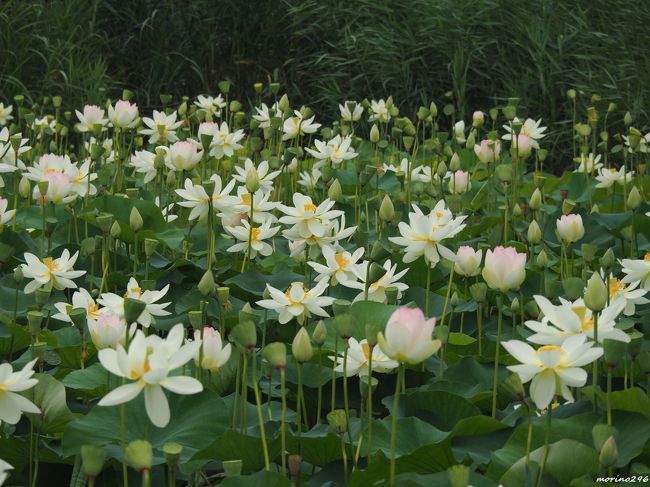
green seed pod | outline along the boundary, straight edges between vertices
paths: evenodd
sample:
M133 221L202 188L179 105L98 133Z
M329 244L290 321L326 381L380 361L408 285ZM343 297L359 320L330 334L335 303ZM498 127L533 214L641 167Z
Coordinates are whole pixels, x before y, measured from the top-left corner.
M337 332L341 337L345 339L349 338L353 336L356 328L353 316L348 313L335 316L334 321L334 326Z
M168 442L164 444L162 449L165 457L166 464L174 469L178 465L183 450L183 446L175 442Z
M230 340L243 349L251 351L256 347L257 339L257 330L255 324L251 321L246 321L238 324L233 328L230 334Z
M262 352L263 356L272 367L278 369L284 369L286 366L286 344L279 342L273 342L265 346Z
M146 303L140 300L132 298L124 298L124 316L127 323L132 323L136 322L146 307Z
M104 448L93 445L83 445L81 448L82 468L86 476L90 478L95 478L101 473L106 456L106 452Z
M127 461L133 468L139 471L147 470L151 469L153 457L152 446L148 441L142 440L131 441L127 446L124 453Z
M627 354L627 343L616 340L606 339L603 340L604 358L607 365L611 368L615 367L624 359Z
M347 417L345 411L340 409L336 409L327 414L327 420L331 429L336 433L340 435L344 434L347 429Z

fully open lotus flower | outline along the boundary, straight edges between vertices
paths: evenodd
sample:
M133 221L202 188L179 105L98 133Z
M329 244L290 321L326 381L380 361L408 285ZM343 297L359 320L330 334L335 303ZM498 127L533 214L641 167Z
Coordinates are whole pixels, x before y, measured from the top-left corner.
M184 189L179 189L175 190L176 194L181 197L184 201L178 201L178 205L192 209L189 216L190 220L196 219L203 220L207 217L210 206L216 210L230 210L237 202L237 198L229 194L237 182L232 178L224 188L220 176L215 174L209 179L215 182L214 189L212 195L208 195L203 186L197 184L193 184L191 179L187 178L184 184Z
M454 261L454 269L457 274L466 277L475 276L479 274L482 257L482 250L475 251L471 246L460 246L457 251Z
M259 163L256 168L251 159L246 159L244 163L244 167L236 166L234 168L237 174L233 174L233 178L240 183L245 184L248 173L254 168L257 170L257 178L261 188L266 192L273 190L273 180L279 175L281 171L269 171L270 167L268 161L264 160Z
M379 347L388 357L400 363L415 364L421 363L437 351L441 346L441 340L434 340L432 336L436 321L435 318L426 319L422 311L418 308L411 308L401 307L394 312L389 319L385 329L385 333L379 333L377 337Z
M291 257L304 257L305 247L308 246L316 253L310 251L310 255L313 259L318 256L318 250L326 246L339 247L339 241L347 239L356 231L357 226L349 227L345 227L345 214L341 214L340 219L329 220L324 225L325 228L322 236L312 235L305 239L300 233L300 226L294 225L291 229L283 231L283 236L288 240Z
M10 424L17 424L23 412L37 414L41 412L39 408L29 400L18 393L25 391L33 387L38 383L37 379L32 378L34 372L33 368L38 359L34 359L25 365L21 371L14 372L11 364L7 363L0 364L0 420Z
M316 188L319 181L322 175L321 171L316 168L312 168L306 171L302 171L299 176L298 185L299 185L308 190L312 190Z
M560 298L561 304L557 306L553 305L548 299L539 295L533 296L544 316L543 321L527 320L524 324L536 333L527 338L531 343L559 345L568 337L575 335L583 335L594 340L594 313L586 307L583 300L579 299L573 302ZM598 314L598 337L599 343L606 339L616 340L626 342L630 341L629 335L616 327L616 319L624 309L625 301L615 300Z
M228 252L242 252L247 253L250 244L250 258L252 259L256 257L258 253L264 256L270 256L273 250L270 244L263 241L275 236L281 227L271 227L271 220L267 220L261 226L252 228L247 220L242 220L240 226L228 227L228 232L239 241L227 249Z
M201 329L194 330L194 339L202 343L201 348L197 350L194 359L195 364L200 365L203 369L208 370L213 373L217 372L221 367L227 363L231 355L232 347L230 343L223 344L219 331L211 327L207 326Z
M612 168L601 168L598 171L596 178L597 181L596 188L610 188L616 184L623 186L625 183L630 184L635 171L625 171L625 166L618 169Z
M585 385L587 378L587 374L581 367L589 364L603 355L603 348L593 347L593 342L586 343L587 336L583 335L575 335L568 338L560 345L545 345L536 350L526 343L518 340L510 340L502 343L503 347L522 365L507 366L509 370L519 375L523 384L532 380L530 387L530 396L540 410L547 408L556 394L560 394L569 401L574 400L569 387L581 387Z
M287 216L280 217L280 222L293 226L293 230L302 238L306 239L312 236L320 237L324 236L328 228L328 223L333 219L340 216L344 213L339 210L331 210L336 202L326 199L317 206L313 202L311 197L303 195L299 193L294 193L293 198L294 207L292 207L282 204L277 205L278 209Z
M501 146L501 140L496 140L492 141L488 139L485 139L480 142L480 144L474 144L474 149L475 153L481 162L486 163L491 163L498 161L500 156Z
M393 265L389 258L383 265L385 272L383 276L368 286L368 293L367 300L384 303L387 303L386 289L390 287L396 288L398 292L397 299L401 298L403 292L410 287L406 284L398 281L408 272L408 268L402 270L397 273L397 264ZM347 281L340 283L347 287L362 291L355 297L354 302L365 299L365 284L370 264L369 260L364 262L356 266L355 271L359 282L355 281Z
M282 324L288 323L291 319L295 318L300 324L304 323L304 320L312 315L323 317L329 317L327 312L322 308L329 306L334 302L335 298L321 295L326 291L328 284L328 280L321 280L311 289L306 288L302 282L293 282L284 293L268 284L267 287L272 299L257 300L257 304L263 308L277 311L279 315L279 322Z
M145 174L143 182L146 184L154 180L158 174L155 165L155 161L156 153L144 150L142 151L135 151L130 160L130 166L134 168L137 173Z
M346 367L346 374L348 377L357 375L364 376L368 376L368 363L370 359L370 348L365 338L360 342L351 336L348 340L348 353ZM372 353L372 371L382 373L396 368L400 365L396 360L392 360L382 351L380 347L374 346ZM338 357L333 356L329 356L329 359L335 361L337 365L335 366L334 371L339 373L343 373L344 356L342 351Z
M270 108L263 102L260 107L254 107L256 112L252 117L254 119L259 122L259 127L263 129L271 126L271 118L277 118L282 119L283 115L282 111L278 108L278 102L275 102Z
M322 125L314 122L315 116L305 119L300 111L294 110L294 116L286 119L283 124L283 130L284 134L282 139L286 141L306 134L313 134Z
M13 106L11 105L6 106L2 103L0 103L0 125L6 125L9 121L13 119L13 117L11 114L13 110Z
M578 214L570 214L568 215L562 215L556 222L556 226L557 232L561 240L567 244L574 243L583 238L585 231L583 224L582 217Z
M261 188L252 195L252 222L261 224L267 221L274 223L279 219L271 212L277 207L277 203L271 201L272 191L266 191ZM237 189L237 196L233 198L234 204L224 208L223 213L218 214L223 220L224 226L227 226L226 220L233 215L241 215L241 218L251 220L251 195L247 190L245 186L239 186Z
M318 274L315 280L318 281L325 279L331 279L331 285L334 286L340 283L353 282L357 280L356 266L358 261L364 255L365 249L360 248L351 253L343 250L339 251L328 245L324 245L321 250L325 261L325 265L315 262L308 262L308 265L314 269Z
M108 309L113 313L124 318L124 302L125 298L130 298L139 300L147 304L136 321L148 329L156 316L166 316L172 314L164 309L172 303L158 303L165 295L168 291L170 286L168 283L161 291L153 290L142 290L137 280L131 277L127 285L127 289L123 297L113 293L103 293L97 302Z
M621 301L625 304L623 312L626 316L631 316L635 314L636 306L650 303L650 300L644 297L647 294L648 290L640 287L640 281L635 281L628 284L610 274L610 276L608 281L610 302ZM602 272L601 270L601 277L605 280Z
M223 98L221 94L215 97L199 95L194 103L203 113L208 114L210 119L213 116L220 117L221 115L222 109L226 107L226 103Z
M622 259L620 262L622 266L622 272L626 274L622 281L622 282L627 284L639 281L641 287L647 291L650 290L650 252L647 252L642 259L637 260L633 259Z
M22 155L29 151L31 147L27 145L29 139L25 138L21 138L16 151L14 149L10 140L10 134L8 128L4 127L0 132L0 173L10 173L19 169L23 170L27 169L21 159ZM16 134L18 138L22 134Z
M128 352L119 344L116 350L106 348L99 351L99 360L105 369L118 377L122 377L132 382L120 386L110 392L99 401L98 406L113 406L131 401L144 391L146 411L152 423L158 427L164 427L169 423L170 413L168 401L163 388L171 392L184 395L195 394L203 390L202 384L194 378L185 376L171 376L170 372L180 368L193 358L202 343L198 340L183 344L184 330L182 324L177 324L170 331L165 341L156 335L145 336L141 330L137 330L129 345Z
M573 172L578 173L591 173L603 167L603 165L600 161L602 156L603 155L599 154L594 157L594 153L589 153L587 157L585 154L581 154L580 159L580 164L578 168Z
M153 110L153 118L143 117L142 121L146 127L140 130L141 134L149 136L149 144L164 143L172 143L177 141L178 137L175 132L177 128L181 126L182 120L177 122L177 113L175 111L168 115L165 112Z
M358 154L351 148L352 136L346 136L342 138L339 134L327 142L315 139L314 143L316 150L306 148L304 149L318 161L314 164L314 168L320 168L328 162L331 162L333 166L338 166L344 161L354 159Z
M79 122L75 127L81 132L93 132L96 125L103 126L107 124L108 120L104 118L105 110L95 105L85 105L83 109L83 113L77 110L75 110Z
M450 211L445 208L445 203L442 199L427 216L417 206L413 204L414 212L409 213L409 224L401 221L398 226L401 237L389 237L390 241L405 248L404 263L410 263L423 256L427 264L432 268L440 261L441 257L451 261L455 259L455 254L440 243L445 239L453 237L465 228L464 222L466 215L454 218Z
M387 107L386 103L384 99L377 100L372 100L371 105L369 110L370 114L369 119L371 122L375 121L384 123L389 121L391 118L390 112Z
M36 182L47 182L47 190L45 195L41 195L40 189L36 184L33 189L33 199L39 199L44 196L46 202L61 203L66 204L75 200L78 196L93 195L97 193L97 189L91 182L97 179L97 174L89 172L91 161L87 159L79 166L71 162L69 156L61 156L53 154L44 154L34 166L28 167L25 176L30 180Z
M8 200L4 198L0 198L0 226L5 224L12 219L15 214L16 210L15 209L7 210L8 204Z
M203 156L203 150L198 142L191 139L176 142L167 148L168 147L161 147L165 152L165 165L170 169L174 171L191 171L201 160Z
M526 273L525 269L526 261L526 253L518 253L514 247L507 247L497 246L493 251L488 249L485 256L484 267L482 273L484 279L490 288L504 292L514 289L518 289L525 279Z
M126 100L120 100L115 103L115 106L109 105L108 110L108 117L113 126L119 128L132 128L136 123L138 116L138 110L137 105Z
M232 157L235 152L243 147L239 142L243 139L245 135L243 130L238 130L231 132L227 122L222 122L221 124L215 132L214 137L211 144L210 155L218 159L225 157Z
M71 323L70 312L74 309L85 309L87 319L96 320L99 316L100 312L99 307L88 291L84 288L80 288L79 291L75 291L72 296L72 304L68 304L67 302L59 302L54 305L58 312L58 313L52 315L52 318Z
M68 288L77 288L77 284L72 280L84 275L87 271L76 271L73 268L79 254L78 250L74 255L70 256L70 252L64 248L60 257L56 259L48 256L41 261L36 255L29 253L24 253L26 264L21 264L21 268L25 278L34 279L26 285L24 291L27 294L33 293L38 289L45 286L50 286L55 289L62 290Z
M349 122L358 121L363 113L364 107L355 101L345 101L344 103L339 105L339 109L342 120Z
M540 127L541 123L541 119L536 121L528 117L523 124L520 132L518 136L516 136L512 133L512 129L510 125L504 125L503 127L508 133L501 138L504 140L512 140L513 148L516 148L520 157L527 157L533 149L539 149L539 144L537 141L545 136L544 132L546 131L547 127ZM513 122L519 122L519 119L515 117Z

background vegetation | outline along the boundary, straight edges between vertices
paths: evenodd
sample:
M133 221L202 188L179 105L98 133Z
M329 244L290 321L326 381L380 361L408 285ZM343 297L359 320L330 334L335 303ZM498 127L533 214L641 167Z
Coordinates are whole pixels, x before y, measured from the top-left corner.
M67 106L104 100L103 88L114 98L126 87L136 92L140 107L157 106L161 92L177 96L217 91L218 80L231 78L241 99L252 94L252 83L274 79L280 81L294 104L309 103L322 117L335 116L337 104L348 98L393 96L404 114L413 114L419 105L435 100L440 105L445 92L452 91L459 113L468 118L474 108L486 109L499 104L505 97L518 96L526 112L556 123L548 141L559 141L552 136L571 122L571 107L564 95L569 87L584 92L584 106L594 92L602 96L602 111L609 102L616 102L622 114L629 109L637 119L646 117L645 105L650 97L650 60L645 40L650 11L639 4L622 0L407 0L249 0L140 0L133 2L122 0L3 0L0 7L0 101L22 92L34 103L44 95L61 94Z

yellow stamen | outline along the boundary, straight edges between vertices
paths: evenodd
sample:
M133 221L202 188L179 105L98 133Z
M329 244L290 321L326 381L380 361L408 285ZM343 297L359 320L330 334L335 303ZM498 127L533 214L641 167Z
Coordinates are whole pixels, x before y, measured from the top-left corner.
M249 206L250 206L251 200L251 194L249 193L245 193L241 195L241 200L242 204Z
M561 351L561 347L554 345L544 345L538 349L538 352L559 351Z
M258 240L261 233L261 232L260 228L252 228L251 233L251 241L256 241Z
M58 262L51 257L47 257L43 259L43 264L48 268L49 272L53 272L55 270L59 268Z
M611 277L609 283L609 293L610 299L615 297L619 295L621 292L625 290L625 284L621 282L622 281L617 278L615 278Z
M307 203L303 205L303 211L307 212L308 211L315 212L317 208L313 203Z
M337 253L335 256L335 260L341 269L346 269L349 263L349 260L341 253Z

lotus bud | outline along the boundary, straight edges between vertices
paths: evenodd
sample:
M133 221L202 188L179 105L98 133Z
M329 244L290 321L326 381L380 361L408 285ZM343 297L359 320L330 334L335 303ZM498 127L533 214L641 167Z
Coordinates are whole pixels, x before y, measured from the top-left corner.
M284 369L286 366L286 345L281 342L273 342L265 346L262 352L263 356L272 367L276 369Z
M174 442L168 442L164 444L162 449L165 457L165 460L168 466L174 468L179 464L180 458L183 451L183 446L178 443Z
M613 368L617 366L625 357L627 353L627 343L621 341L609 339L603 339L604 358L606 363L608 367Z
M106 452L104 448L93 445L82 445L81 450L82 467L86 477L94 479L101 473L106 456Z
M457 153L454 153L451 158L450 161L449 169L454 172L460 169L460 159Z
M438 110L436 105L435 102L432 101L430 104L429 109L429 111L432 117L436 118L438 114Z
M21 267L19 266L14 269L13 276L14 278L14 282L18 285L23 281L24 277L24 275Z
M439 177L441 177L441 178L445 176L448 170L447 166L444 161L440 161L437 167L437 171L436 171Z
M527 237L529 243L533 245L537 244L541 241L542 235L541 230L536 220L532 220L528 228Z
M308 332L304 327L301 327L296 334L292 343L292 353L297 362L302 363L307 362L312 359L314 353Z
M197 286L200 293L204 296L208 296L213 294L216 290L216 286L212 272L209 268L204 274L200 280Z
M148 259L152 256L155 251L158 244L158 241L154 239L148 238L146 238L144 242L144 248L145 254Z
M114 221L110 229L110 234L114 239L118 239L120 237L121 233L121 228L118 222Z
M447 470L448 479L451 487L468 487L469 483L470 474L470 470L468 466L461 464L450 466Z
M334 319L334 326L337 332L342 338L347 339L353 336L356 328L354 319L352 315L348 313L338 315Z
M498 116L498 109L496 108L492 108L488 110L488 113L490 117L493 122L496 121L496 120Z
M575 89L569 89L567 92L567 97L571 100L575 100L577 94Z
M637 187L633 186L629 193L628 197L627 202L628 207L634 210L640 206L643 201L640 193Z
M385 195L379 208L379 215L382 221L386 222L391 221L394 217L395 213L394 206L391 199L388 195Z
M614 436L610 436L605 442L600 452L599 458L599 462L603 468L607 468L611 467L617 463L619 456L616 441Z
M347 429L347 419L345 411L340 409L336 409L327 414L327 420L331 429L336 433L340 435L343 435Z
M127 323L132 323L136 322L146 307L146 303L140 300L132 298L124 298L124 316Z
M143 220L141 215L136 206L131 209L129 223L132 231L137 232L142 228L143 224Z
M515 203L515 204L512 210L513 216L517 217L521 216L523 212L522 211L521 206L518 204L520 203Z
M231 460L223 461L222 465L224 469L224 473L226 478L234 477L238 477L241 475L243 464L243 462L240 458L235 460Z
M328 198L334 201L339 201L342 195L342 189L340 183L337 179L333 179L332 183L328 189Z
M260 188L260 184L259 175L257 170L253 165L247 173L245 178L246 182L246 188L249 193L253 194Z
M312 334L312 341L318 348L322 347L325 342L327 338L327 328L323 320L319 320Z
M548 262L548 258L546 253L544 249L542 249L538 255L536 259L536 263L538 267L543 268L547 266Z
M466 144L465 145L468 150L473 150L476 143L476 138L475 131L470 131L470 132L466 140Z
M287 94L284 94L280 99L278 102L278 106L279 110L283 111L283 112L287 110L290 106L289 98L288 98Z
M147 470L151 469L153 457L152 446L148 441L142 440L136 440L130 442L126 447L124 454L128 463L135 469L139 471Z
M512 301L510 307L510 311L514 313L516 313L519 311L520 307L519 299L516 296Z
M486 299L487 289L487 284L480 282L474 284L470 286L470 293L475 302L480 303L484 303Z
M627 111L624 116L624 118L623 120L625 125L628 126L632 124L633 120L633 118L630 112L628 111Z
M586 307L593 311L597 312L603 310L607 303L608 293L607 287L603 280L598 272L594 272L588 280L586 289L584 293L584 302Z
M19 186L19 193L22 198L26 199L30 197L31 193L31 184L29 180L24 176L20 179Z
M604 254L602 258L600 260L600 264L605 270L610 269L615 265L616 261L616 257L611 247Z
M374 123L370 131L370 137L369 135L370 140L372 143L376 143L379 141L380 135L378 126Z
M257 331L255 325L252 321L245 321L237 324L232 330L229 339L245 350L251 351L255 348L257 341Z

